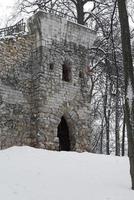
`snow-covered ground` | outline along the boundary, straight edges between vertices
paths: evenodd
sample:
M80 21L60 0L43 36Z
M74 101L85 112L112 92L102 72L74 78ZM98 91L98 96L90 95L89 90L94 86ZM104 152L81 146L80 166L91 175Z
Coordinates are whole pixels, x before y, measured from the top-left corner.
M130 182L129 169L128 158L122 158L111 156L99 155L87 153L63 152L55 152L37 149L32 148L23 146L25 147L13 147L6 150L0 151L0 199L3 200L134 200L134 191L130 190L131 185Z

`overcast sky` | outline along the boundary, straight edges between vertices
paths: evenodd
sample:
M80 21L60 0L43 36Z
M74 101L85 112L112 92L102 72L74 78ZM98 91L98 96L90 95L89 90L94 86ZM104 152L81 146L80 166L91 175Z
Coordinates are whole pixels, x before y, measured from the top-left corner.
M19 1L17 0L0 0L0 27L4 27L7 23L9 17L13 11L15 9L13 9L15 5L15 2ZM134 24L132 23L131 24L131 25L134 29ZM132 8L132 5L131 6Z
M13 9L14 3L15 5L16 0L0 0L0 27L4 26L6 23L8 17L11 13Z
M15 1L16 0L0 0L0 9L4 11L5 11L6 6L8 9L12 6Z

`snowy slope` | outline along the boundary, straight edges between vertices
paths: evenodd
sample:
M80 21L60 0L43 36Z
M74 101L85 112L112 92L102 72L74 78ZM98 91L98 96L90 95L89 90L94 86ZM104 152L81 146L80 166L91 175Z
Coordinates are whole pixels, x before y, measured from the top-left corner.
M134 191L131 191L130 187L129 167L127 158L120 158L112 156L97 155L93 154L86 153L64 152L55 152L31 148L29 147L13 147L6 150L0 151L0 200L134 200Z

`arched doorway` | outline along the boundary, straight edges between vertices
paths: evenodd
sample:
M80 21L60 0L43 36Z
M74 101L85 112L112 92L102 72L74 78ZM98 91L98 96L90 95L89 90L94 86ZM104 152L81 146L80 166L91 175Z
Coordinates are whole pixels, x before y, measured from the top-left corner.
M60 123L58 126L58 130L56 131L58 131L57 136L59 139L59 150L62 151L70 151L70 142L69 133L69 129L66 121L64 117L62 116Z

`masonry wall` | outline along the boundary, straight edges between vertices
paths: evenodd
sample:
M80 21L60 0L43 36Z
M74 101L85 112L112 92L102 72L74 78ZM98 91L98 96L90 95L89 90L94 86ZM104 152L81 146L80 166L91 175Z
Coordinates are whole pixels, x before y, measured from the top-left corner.
M87 72L87 67L90 62L90 49L95 39L95 33L91 30L83 26L76 24L54 15L42 12L39 12L29 19L29 31L28 35L19 36L5 39L0 41L0 148L6 148L15 145L26 145L53 150L59 150L59 139L57 133L59 124L62 117L64 117L69 128L69 135L72 151L90 151L90 118L89 114L90 104L90 86L91 88L90 76ZM63 80L63 65L65 64L69 65L71 72L71 80L67 82L68 81Z
M86 72L86 68L90 62L90 51L89 49L92 45L95 38L95 33L89 29L65 20L57 16L41 12L39 12L29 20L30 32L35 33L36 39L36 49L33 56L34 60L32 77L34 84L33 88L34 92L33 93L34 105L32 111L36 121L33 124L39 147L58 150L59 146L59 140L57 136L57 128L60 122L62 116L65 118L69 127L69 131L71 143L71 150L78 151L90 151L90 118L89 114L90 104L90 86L91 88L90 76ZM66 62L71 66L72 78L70 82L64 81L62 72L64 63ZM51 64L53 65L53 69L51 69ZM83 76L79 76L81 72Z
M30 143L30 122L31 118L30 109L31 95L30 97L31 83L31 61L32 63L31 57L33 42L34 41L33 36L19 36L14 37L9 37L0 41L0 149L9 147L13 145L21 145Z

